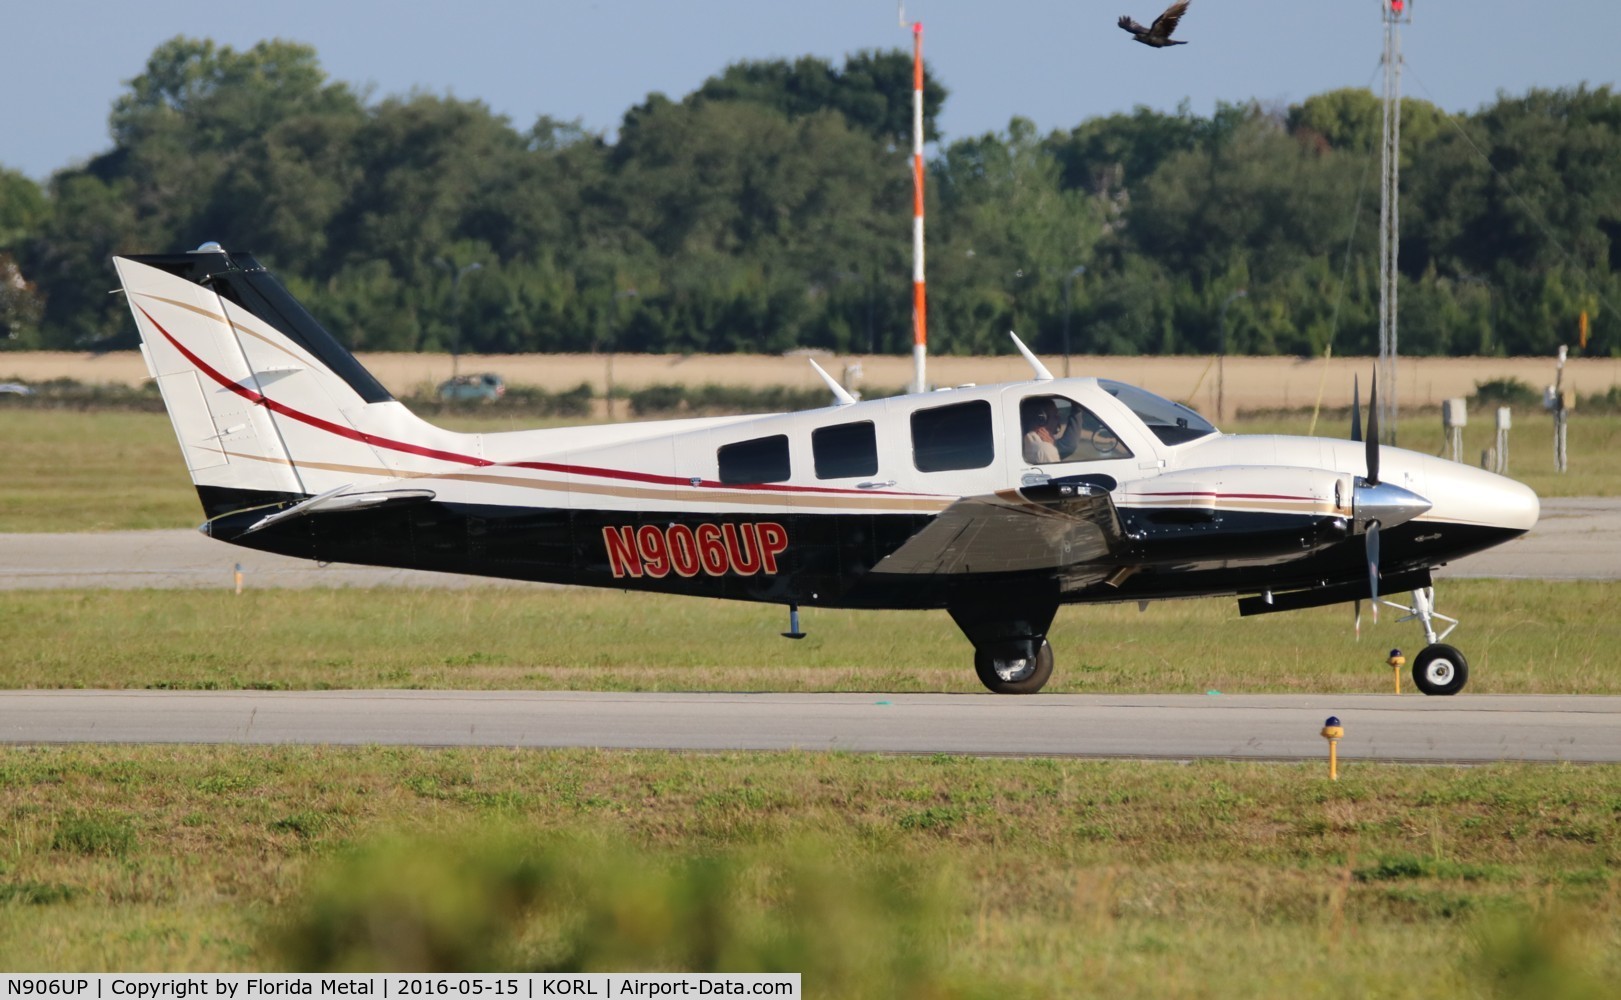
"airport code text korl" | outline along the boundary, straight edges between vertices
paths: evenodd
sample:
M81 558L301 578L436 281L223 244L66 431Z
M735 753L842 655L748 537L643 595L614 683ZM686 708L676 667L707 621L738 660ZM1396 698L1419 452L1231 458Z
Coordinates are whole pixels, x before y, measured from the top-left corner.
M707 973L403 975L367 974L333 975L231 973L220 975L142 974L48 974L30 975L0 974L0 998L73 998L77 1000L188 1000L199 997L252 1000L280 997L342 998L483 997L519 1000L558 996L616 998L739 996L800 997L800 974Z

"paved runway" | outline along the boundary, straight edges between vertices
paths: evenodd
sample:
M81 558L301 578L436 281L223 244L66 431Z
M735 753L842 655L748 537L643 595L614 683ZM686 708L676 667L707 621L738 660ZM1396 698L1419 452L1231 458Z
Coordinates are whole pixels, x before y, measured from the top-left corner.
M447 746L656 748L690 750L805 750L1169 758L1319 759L1326 751L1318 732L1326 715L1339 715L1348 729L1340 751L1347 760L1432 761L1621 761L1621 698L1496 696L1100 696L1044 695L1028 699L967 695L799 694L618 694L570 692L148 692L0 691L0 743L317 743ZM68 587L230 587L239 562L248 587L533 585L438 574L311 563L224 545L190 530L85 534L0 535L0 589ZM1576 498L1544 500L1542 521L1528 536L1444 569L1439 576L1621 580L1621 499Z
M650 748L697 751L786 750L1138 758L1324 759L1327 748L1318 731L1331 713L1345 724L1342 759L1410 762L1621 761L1621 696L1352 696L1042 695L1031 697L923 694L666 694L561 692L246 692L0 691L0 743L113 743L352 744L450 746Z
M512 586L545 586L454 575L312 562L262 553L222 543L190 530L56 534L0 534L0 589L82 587L105 588L233 587L233 567L242 565L246 587L421 586L425 587ZM1621 498L1556 498L1543 501L1541 523L1526 536L1442 569L1437 578L1497 577L1574 580L1621 580Z
M0 534L0 589L72 588L155 589L234 587L234 569L242 566L245 588L373 587L382 586L461 587L494 585L540 587L545 585L450 574L342 564L326 564L256 551L213 540L194 529L81 533Z
M1621 580L1621 498L1583 498L1549 498L1541 500L1541 515L1537 526L1525 536L1441 569L1436 578L1499 578L1556 580Z

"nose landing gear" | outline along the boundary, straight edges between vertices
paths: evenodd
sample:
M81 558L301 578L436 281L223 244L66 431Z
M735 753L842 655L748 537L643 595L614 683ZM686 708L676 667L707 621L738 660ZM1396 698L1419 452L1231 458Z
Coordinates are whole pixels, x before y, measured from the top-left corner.
M1427 646L1413 659L1412 675L1414 683L1423 694L1437 696L1454 695L1463 689L1468 679L1468 663L1459 649L1441 642L1458 626L1458 619L1434 612L1434 587L1411 591L1413 604L1409 606L1386 600L1387 605L1408 612L1398 622L1417 620L1421 622ZM1435 618L1450 624L1438 635L1434 627Z
M1413 666L1413 678L1416 686L1427 695L1452 695L1462 690L1468 680L1468 665L1464 657L1456 648L1446 644L1434 643L1422 650L1415 659Z

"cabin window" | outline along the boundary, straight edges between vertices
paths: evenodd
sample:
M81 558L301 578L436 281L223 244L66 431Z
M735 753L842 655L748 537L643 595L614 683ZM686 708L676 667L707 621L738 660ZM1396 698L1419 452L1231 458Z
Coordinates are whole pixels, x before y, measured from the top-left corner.
M1040 395L1023 398L1020 405L1022 455L1028 465L1042 465L1132 458L1133 453L1110 427L1087 408L1065 397L1056 395Z
M915 468L923 472L931 472L983 468L989 466L994 459L994 441L990 403L982 400L915 411L911 417L912 442Z
M786 435L774 435L721 446L718 451L719 480L725 484L752 484L781 482L790 479L789 441Z
M878 463L874 424L870 421L862 421L817 428L811 433L815 472L818 479L835 479L877 475Z

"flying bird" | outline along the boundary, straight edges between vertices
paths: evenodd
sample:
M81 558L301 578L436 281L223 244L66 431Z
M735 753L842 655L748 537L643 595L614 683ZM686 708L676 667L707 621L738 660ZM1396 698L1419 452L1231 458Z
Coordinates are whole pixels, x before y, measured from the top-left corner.
M1179 0L1169 7L1146 28L1128 16L1123 15L1119 18L1118 25L1133 35L1135 41L1153 47L1166 47L1174 45L1188 44L1184 41L1174 41L1170 38L1189 5L1189 0Z

